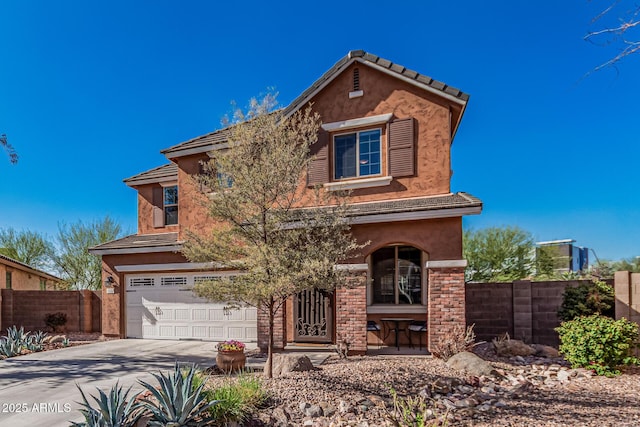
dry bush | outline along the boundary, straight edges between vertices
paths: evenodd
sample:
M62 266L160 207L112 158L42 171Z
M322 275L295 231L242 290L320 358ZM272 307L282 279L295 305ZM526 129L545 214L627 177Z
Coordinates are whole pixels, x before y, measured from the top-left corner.
M436 357L446 361L454 355L465 351L469 351L476 345L475 340L475 334L473 330L475 323L465 328L460 325L455 325L451 333L444 338L438 345L437 344L432 352L432 354Z

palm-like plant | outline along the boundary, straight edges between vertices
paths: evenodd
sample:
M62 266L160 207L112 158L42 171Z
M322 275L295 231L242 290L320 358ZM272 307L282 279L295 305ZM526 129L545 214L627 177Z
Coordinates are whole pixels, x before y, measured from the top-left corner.
M122 387L117 384L111 389L108 395L98 388L99 397L91 396L97 404L97 407L92 407L82 390L77 386L82 396L83 402L81 403L84 408L79 411L85 416L85 421L81 423L72 422L71 426L78 427L131 427L135 426L140 417L144 414L140 404L136 402L137 395L129 397L131 387L123 392Z
M152 427L179 427L194 424L196 419L217 403L217 401L208 402L203 391L205 382L196 387L194 386L195 366L190 366L184 372L176 362L173 371L166 374L152 374L159 384L159 389L143 381L139 381L143 387L148 390L157 402L146 399L141 399L141 405L153 415L148 424ZM199 425L209 422L211 418L202 418L198 424Z

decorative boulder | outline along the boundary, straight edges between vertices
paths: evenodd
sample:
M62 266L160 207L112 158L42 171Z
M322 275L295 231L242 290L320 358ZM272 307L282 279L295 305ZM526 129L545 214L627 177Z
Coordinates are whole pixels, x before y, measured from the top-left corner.
M470 352L462 352L457 354L456 354L447 360L446 364L450 367L457 370L464 371L476 376L496 376L498 374L490 364L478 356Z
M535 355L539 357L552 358L556 358L560 357L559 352L556 348L550 346L538 344L533 344L530 346L536 350L536 351Z
M497 355L503 357L520 356L524 357L534 355L537 350L530 346L519 340L510 339L502 340L495 340L494 338L493 343Z
M291 372L299 372L317 370L309 358L305 355L287 354L273 354L273 369L272 374L274 378Z

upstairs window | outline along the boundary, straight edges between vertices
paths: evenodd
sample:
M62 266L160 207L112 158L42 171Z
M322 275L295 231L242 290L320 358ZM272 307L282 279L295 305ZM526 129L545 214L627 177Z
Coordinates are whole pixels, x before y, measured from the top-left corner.
M381 129L370 130L338 135L334 136L334 179L338 180L343 179L380 175L381 171Z
M178 224L178 186L172 186L168 187L163 187L163 198L164 220L164 225L173 225Z
M6 283L6 289L12 289L12 272L7 271L5 275Z

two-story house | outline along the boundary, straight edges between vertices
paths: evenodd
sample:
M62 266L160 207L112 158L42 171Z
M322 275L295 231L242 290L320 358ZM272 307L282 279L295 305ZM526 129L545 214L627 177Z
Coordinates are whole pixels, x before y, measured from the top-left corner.
M374 336L366 331L368 320L381 326L383 317L426 320L428 346L434 346L457 325L465 325L464 261L462 257L462 216L481 213L482 201L466 193L451 193L451 146L468 101L467 93L364 51L352 51L326 72L285 109L287 115L311 105L323 120L317 143L312 148L314 159L308 171L306 186L322 185L326 191L352 189L350 220L353 234L360 242L370 242L359 257L340 267L350 270L350 286L338 289L333 293L308 292L292 297L277 318L275 333L276 348L295 342L335 342L337 338L348 341L352 352L364 352ZM222 129L162 150L170 163L126 179L124 183L138 191L138 233L91 249L92 253L102 255L104 276L103 303L103 334L122 337L219 340L230 338L266 343L266 321L253 307L231 312L221 304L199 300L188 289L196 282L235 272L217 268L212 264L189 263L180 252L187 230L198 231L210 222L198 199L202 196L190 178L211 153L226 148L227 131ZM386 334L388 344L394 343L394 334Z

